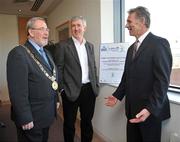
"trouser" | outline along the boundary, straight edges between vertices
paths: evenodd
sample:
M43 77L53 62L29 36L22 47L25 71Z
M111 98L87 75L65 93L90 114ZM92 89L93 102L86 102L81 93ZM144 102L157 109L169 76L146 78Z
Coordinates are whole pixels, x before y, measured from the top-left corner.
M19 127L15 127L17 128L17 134L18 142L47 142L48 140L49 127L40 129L33 129L35 128L28 130L23 130L23 129Z
M69 101L67 97L66 96L65 92L63 93L62 98L63 108L64 122L63 126L64 136L64 142L74 142L75 130L75 123L77 115L78 107L80 112L80 116L81 124L80 122L81 132L81 142L91 142L93 137L93 128L91 120L92 120L94 112L95 106L95 98L96 98L94 94L90 83L89 83L82 86L80 94L78 98L75 102Z
M131 122L127 121L127 142L161 142L161 121L158 121L155 117L154 118L151 114L148 119L147 117L147 120L141 123L129 123Z

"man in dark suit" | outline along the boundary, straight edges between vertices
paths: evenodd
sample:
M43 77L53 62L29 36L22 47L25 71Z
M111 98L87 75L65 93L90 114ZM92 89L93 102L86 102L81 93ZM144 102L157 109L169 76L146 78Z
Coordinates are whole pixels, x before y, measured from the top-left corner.
M11 50L8 56L7 63L7 77L9 93L11 104L11 119L15 122L17 130L18 141L25 142L47 142L48 136L49 128L53 121L56 115L56 104L58 100L57 93L58 88L57 81L57 71L54 63L49 53L43 48L48 42L49 30L44 19L39 17L35 17L30 19L27 23L28 41L23 45L18 46Z
M62 96L63 111L64 119L64 138L65 142L73 142L75 133L75 124L78 108L79 108L81 120L81 142L91 142L93 135L93 128L91 120L92 120L94 112L96 96L98 95L98 89L96 71L95 59L94 54L94 46L90 43L83 37L86 27L86 22L83 17L79 16L71 18L71 27L72 37L65 41L61 42L56 45L55 56L55 62L57 66L59 74L61 74L59 83L60 89Z
M128 28L130 35L136 37L136 42L129 47L131 48L128 49L123 76L119 85L117 89L112 96L107 97L106 106L114 106L118 100L122 100L125 95L126 97L125 104L127 120L127 142L161 142L161 122L166 119L170 118L170 108L167 93L172 65L172 57L169 42L165 39L152 34L149 30L150 24L150 14L146 8L139 6L139 7L129 10L128 14L129 13L126 26Z

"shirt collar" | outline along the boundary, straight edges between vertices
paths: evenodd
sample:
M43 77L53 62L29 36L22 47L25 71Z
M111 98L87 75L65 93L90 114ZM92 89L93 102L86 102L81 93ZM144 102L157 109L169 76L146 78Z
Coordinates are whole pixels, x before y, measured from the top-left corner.
M33 45L33 49L34 47L40 54L40 51L39 50L44 47L41 47L32 40L30 39L27 40Z
M142 35L138 38L138 40L141 44L143 41L149 33L150 31L149 30L147 31Z
M72 39L75 44L76 45L85 45L86 41L83 37L83 40L82 44L80 44L80 43L76 38L72 36Z

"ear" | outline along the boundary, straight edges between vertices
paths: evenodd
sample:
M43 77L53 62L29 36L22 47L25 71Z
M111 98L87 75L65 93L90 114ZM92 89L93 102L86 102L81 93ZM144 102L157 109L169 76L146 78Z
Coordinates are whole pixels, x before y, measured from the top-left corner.
M84 33L86 31L87 27L88 26L84 26Z
M143 25L145 25L145 18L143 16L142 21Z
M31 29L29 29L28 32L30 37L34 37L34 31Z

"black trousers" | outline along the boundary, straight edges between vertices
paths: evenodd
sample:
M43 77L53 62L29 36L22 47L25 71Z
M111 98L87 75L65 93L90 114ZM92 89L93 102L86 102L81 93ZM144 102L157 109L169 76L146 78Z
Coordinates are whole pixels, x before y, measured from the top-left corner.
M23 129L19 127L15 127L17 128L17 132L18 142L48 142L48 139L49 127L40 129L33 129L35 128L28 130L23 130Z
M153 116L149 116L149 117L145 122L139 123L130 123L128 120L127 125L127 142L161 142L161 121L159 121L155 118Z
M80 116L81 124L80 122L81 132L81 142L91 142L93 137L93 128L91 120L92 120L94 112L95 106L95 98L96 98L94 94L90 83L89 83L82 86L80 94L78 98L75 102L69 101L67 97L66 96L65 91L64 94L62 96L63 112L64 118L63 130L64 134L64 142L74 142L75 130L75 123L77 115L78 107L80 112Z

